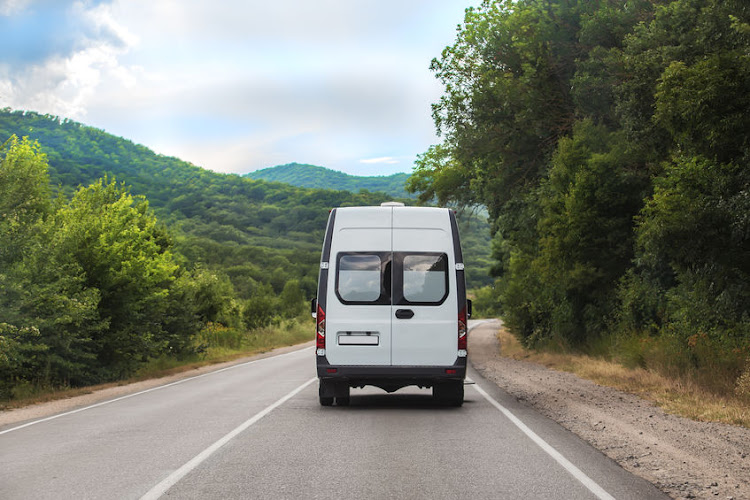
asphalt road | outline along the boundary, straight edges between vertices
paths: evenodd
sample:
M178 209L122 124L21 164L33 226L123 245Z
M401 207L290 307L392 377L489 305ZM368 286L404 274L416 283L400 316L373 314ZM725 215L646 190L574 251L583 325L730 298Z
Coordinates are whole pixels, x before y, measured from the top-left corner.
M568 431L521 404L471 369L463 408L444 408L432 404L431 391L408 387L391 395L375 388L353 389L350 407L321 407L318 403L313 349L307 349L254 361L50 419L0 428L0 499L121 498L441 498L634 499L667 498L654 487L626 471Z

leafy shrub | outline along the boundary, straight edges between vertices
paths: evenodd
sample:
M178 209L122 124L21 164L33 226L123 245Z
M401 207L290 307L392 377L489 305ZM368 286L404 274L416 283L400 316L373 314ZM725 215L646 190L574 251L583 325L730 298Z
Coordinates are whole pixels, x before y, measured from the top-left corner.
M39 342L41 336L37 328L31 327L19 328L6 323L0 323L0 399L7 399L14 396L14 391L19 385L28 384L38 380L39 375L36 369L35 356L45 351L46 347Z
M246 327L250 329L256 329L265 327L279 321L279 301L269 283L258 287L244 304L242 315Z
M485 318L500 317L501 312L498 298L494 291L494 287L489 285L488 285L473 291L472 305L474 318Z

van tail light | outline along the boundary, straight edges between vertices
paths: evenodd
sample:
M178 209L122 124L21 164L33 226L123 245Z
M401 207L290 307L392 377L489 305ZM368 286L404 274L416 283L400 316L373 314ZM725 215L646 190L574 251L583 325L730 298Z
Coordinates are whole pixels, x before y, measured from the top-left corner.
M325 315L324 311L320 305L318 305L316 317L316 348L318 356L325 356Z
M468 343L467 330L467 314L466 305L458 312L458 357L467 357L467 347Z

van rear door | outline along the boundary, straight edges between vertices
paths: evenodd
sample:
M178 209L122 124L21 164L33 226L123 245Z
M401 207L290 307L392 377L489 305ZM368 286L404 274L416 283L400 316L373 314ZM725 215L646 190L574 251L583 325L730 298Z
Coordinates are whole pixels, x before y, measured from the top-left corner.
M428 208L412 208L406 209L395 207L393 211L393 267L392 344L391 364L402 366L443 366L455 364L457 356L458 294L456 280L453 232L448 211Z
M328 279L329 297L326 314L326 356L331 365L359 365L382 366L391 364L391 326L392 318L391 295L392 249L391 210L378 207L357 207L337 210L331 246Z

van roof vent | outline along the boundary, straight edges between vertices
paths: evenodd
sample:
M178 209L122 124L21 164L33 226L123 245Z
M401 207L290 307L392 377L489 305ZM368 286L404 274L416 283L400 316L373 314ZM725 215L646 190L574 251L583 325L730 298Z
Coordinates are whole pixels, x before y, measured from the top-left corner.
M400 202L390 201L392 202L385 202L381 203L380 207L401 207L405 206L404 203Z

